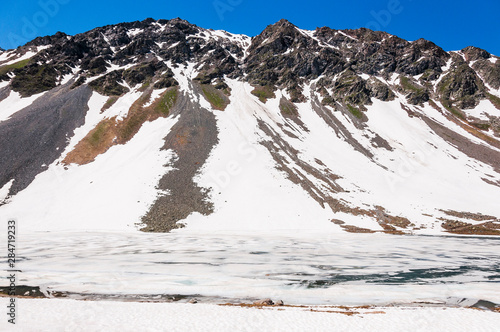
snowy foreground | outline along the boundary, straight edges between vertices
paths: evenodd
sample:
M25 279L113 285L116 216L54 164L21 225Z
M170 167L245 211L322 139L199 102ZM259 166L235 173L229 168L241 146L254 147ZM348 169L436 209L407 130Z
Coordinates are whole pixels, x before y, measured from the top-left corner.
M52 299L18 299L19 318L15 329L7 325L5 318L0 324L1 331L125 331L428 331L497 331L500 324L500 313L461 308L399 307L354 308L350 309L334 307L281 307L247 308L209 304L112 302L104 301L99 302ZM7 302L7 298L1 298L2 308Z

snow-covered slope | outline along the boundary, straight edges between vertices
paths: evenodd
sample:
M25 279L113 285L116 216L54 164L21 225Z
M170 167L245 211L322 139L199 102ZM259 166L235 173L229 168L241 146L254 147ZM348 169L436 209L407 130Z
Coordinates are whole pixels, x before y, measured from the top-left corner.
M452 331L456 332L473 330L496 331L498 324L498 313L461 308L381 307L360 308L308 306L300 307L277 307L249 308L234 306L221 306L210 304L162 303L141 303L104 301L100 302L68 300L20 299L19 304L26 314L16 324L20 331L31 331L35 325L38 331L70 330L75 331L92 331L105 329L107 331L129 331L136 330L163 331L167 329L171 331L201 331L208 330L217 331L254 330L277 331L332 330L355 331ZM8 323L2 322L6 329ZM6 305L7 301L1 303Z
M129 23L101 28L76 36L58 35L32 41L38 53L19 56L18 61L34 57L25 67L5 70L4 82L0 82L0 167L0 216L19 220L25 230L123 230L168 231L184 226L179 232L240 231L284 231L369 232L440 234L445 231L461 234L500 235L500 128L498 60L485 51L469 47L458 53L446 53L432 43L421 40L410 43L390 35L364 29L340 31L325 28L304 32L283 20L253 38L225 32L201 29L180 19ZM45 81L26 82L22 75L32 75L34 69L46 71ZM400 44L403 53L390 58L387 49ZM11 65L10 54L1 53L6 66ZM381 55L371 59L367 48Z

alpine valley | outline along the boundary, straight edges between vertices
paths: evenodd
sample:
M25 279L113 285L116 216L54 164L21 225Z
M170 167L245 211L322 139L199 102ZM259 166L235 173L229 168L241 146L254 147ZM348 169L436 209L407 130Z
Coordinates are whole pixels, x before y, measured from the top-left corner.
M197 27L181 19L148 20L105 26L72 37L63 33L38 38L14 50L0 50L0 214L3 219L16 219L22 229L46 231L71 230L170 232L199 231L275 232L312 230L335 233L453 234L500 235L500 58L474 46L448 53L428 40L407 41L387 33L363 29L338 31L324 26L313 31L302 30L284 19L268 27L255 38Z

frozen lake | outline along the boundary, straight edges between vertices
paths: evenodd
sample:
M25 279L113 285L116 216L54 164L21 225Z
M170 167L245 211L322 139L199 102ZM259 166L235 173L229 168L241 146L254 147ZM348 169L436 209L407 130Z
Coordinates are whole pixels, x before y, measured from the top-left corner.
M500 238L439 236L398 236L382 234L308 234L300 233L275 236L271 235L218 233L214 234L194 234L181 232L166 234L93 232L63 233L33 233L20 235L17 244L18 268L22 270L19 283L55 291L63 291L86 294L131 296L135 294L153 299L165 294L201 295L211 298L243 299L264 298L282 299L288 303L321 304L377 304L418 301L447 301L451 298L465 298L482 299L500 303Z

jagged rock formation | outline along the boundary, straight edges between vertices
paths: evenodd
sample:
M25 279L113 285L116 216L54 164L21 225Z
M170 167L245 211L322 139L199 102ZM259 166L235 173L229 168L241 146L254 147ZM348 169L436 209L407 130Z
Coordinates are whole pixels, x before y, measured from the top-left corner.
M156 75L164 74L157 87L174 85L171 72L164 62L169 61L173 64L199 63L199 74L197 78L202 84L210 84L216 79L244 77L251 84L276 88L285 88L291 95L291 102L305 101L300 87L305 81L322 77L317 89L333 89L334 96L328 96L328 100L339 98L344 102L359 106L369 104L372 97L390 101L394 90L404 93L411 104L421 104L431 97L454 102L460 109L475 107L479 101L488 97L482 80L494 89L500 88L500 64L488 60L494 58L486 51L469 46L458 53L447 53L432 42L421 39L409 42L383 32L375 32L365 29L339 31L324 27L312 32L302 31L284 19L268 27L260 34L252 39L250 46L228 38L206 40L208 33L202 29L179 19L155 21L148 19L141 22L126 23L99 28L72 37L60 32L52 36L39 37L17 50L18 54L25 52L34 47L50 46L34 56L23 67L10 69L15 76L11 83L12 89L25 97L54 88L63 76L72 73L71 68L79 68L78 84L82 84L88 78L107 72L111 65L123 66L133 64L132 69L111 71L91 84L92 89L107 95L122 95L127 89L116 85L123 80L130 85L144 83ZM391 88L379 80L372 82L358 76L362 74L387 78L394 74L400 74L403 78L399 84ZM442 78L437 91L432 91L430 83ZM443 67L451 60L451 69L443 79Z
M422 139L432 146L447 144L462 153L448 151L447 155L457 159L468 158L481 164L481 182L489 187L500 188L500 92L500 62L497 57L479 48L469 47L457 52L446 52L432 42L421 39L410 42L384 32L376 32L363 28L355 30L336 30L324 27L311 31L302 30L285 20L272 24L254 38L201 28L178 18L170 20L149 20L106 26L73 36L60 32L52 36L40 37L15 50L0 51L0 99L9 109L5 118L0 118L0 185L11 199L30 186L33 180L51 165L68 168L90 164L116 146L127 146L146 124L161 119L176 121L164 134L163 151L170 151L178 158L168 163L174 170L162 175L157 185L158 196L140 216L145 231L168 231L177 227L192 214L210 215L216 210L212 201L218 188L200 185L195 179L203 176L219 146L225 143L220 137L223 120L217 112L240 112L252 108L253 115L245 121L254 121L252 133L258 136L258 144L286 179L298 186L324 208L329 207L334 215L349 215L373 220L380 229L393 233L419 230L420 216L433 215L429 206L411 217L396 209L365 202L361 204L348 194L350 190L371 191L336 171L335 167L312 155L303 160L315 148L304 143L318 131L318 120L327 127L333 139L340 140L372 167L391 176L397 173L394 163L410 153L405 145L382 130L373 109L380 109L381 105L394 105L418 126L424 123L430 136ZM341 222L345 230L366 229ZM70 143L80 128L85 128L78 140ZM434 135L441 140L439 144L430 143ZM34 99L31 105L22 102ZM233 119L237 128L240 120Z

